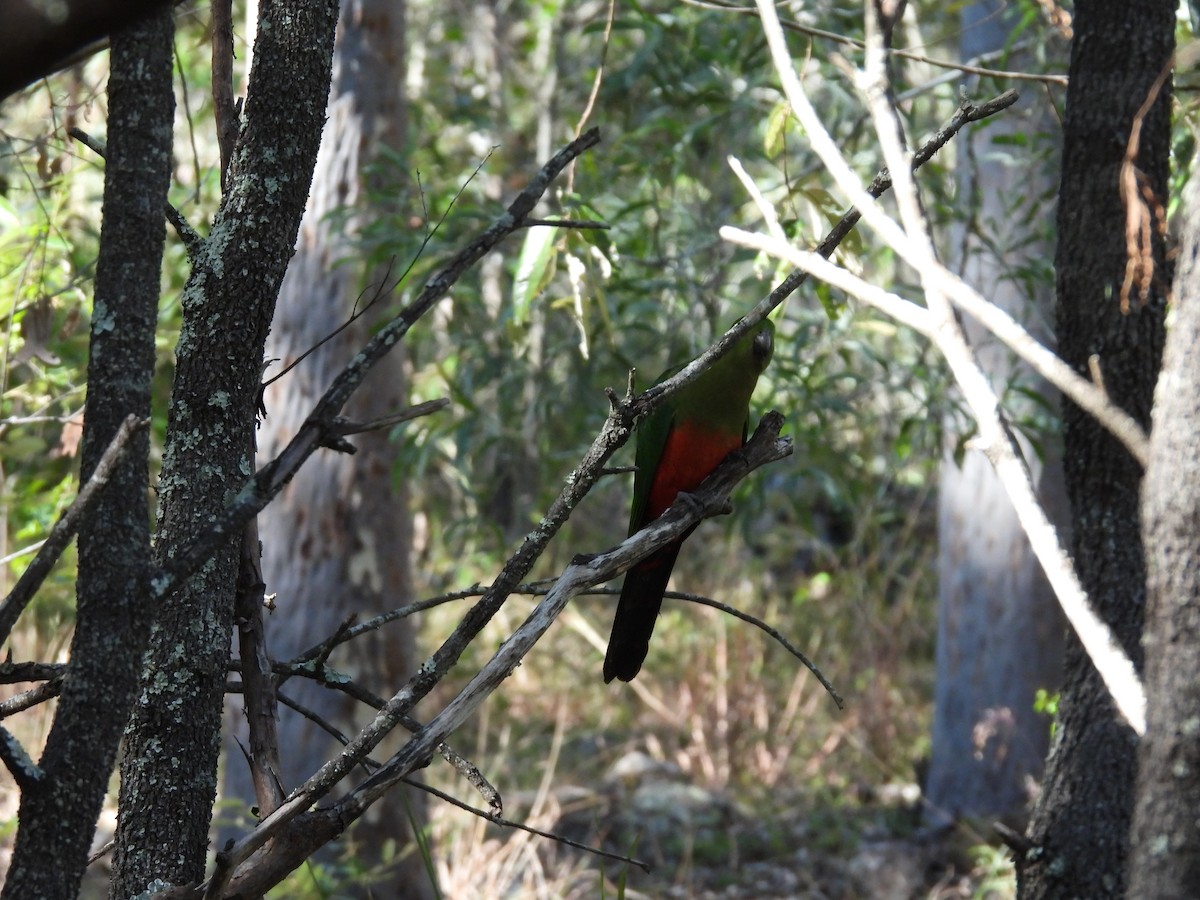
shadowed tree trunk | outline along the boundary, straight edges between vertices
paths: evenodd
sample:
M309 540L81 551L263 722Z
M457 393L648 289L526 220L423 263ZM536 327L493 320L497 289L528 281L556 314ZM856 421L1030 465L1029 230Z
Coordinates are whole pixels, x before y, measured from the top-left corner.
M249 476L264 345L279 288L293 249L317 153L328 93L337 2L300 4L263 0L244 112L228 172L228 187L207 236L193 247L193 267L182 295L183 322L178 343L159 494L160 506L155 551L159 564L173 560L221 513ZM153 880L183 885L200 881L205 872L220 747L220 730L239 564L240 535L234 535L177 591L160 604L150 637L140 693L126 731L119 802L120 814L110 896L121 900L142 893Z
M282 287L266 357L280 360L267 374L289 365L345 323L357 306L370 301L386 274L354 262L365 252L360 232L381 210L378 196L394 187L395 173L383 151L403 155L405 136L404 7L390 0L352 0L345 5L337 41L327 123L297 249ZM259 519L265 589L276 594L278 607L267 623L269 653L284 660L330 635L352 614L361 620L412 601L409 556L411 524L406 491L393 466L396 448L386 429L352 436L355 455L325 451L314 456ZM412 822L424 827L425 807L421 793L406 788L375 808L347 836L356 867L367 873L340 888L400 898L432 896L432 884L412 838ZM394 312L395 298L384 296L373 310L324 344L266 391L267 416L259 433L260 459L271 460L294 434L337 373L370 336L372 325ZM329 662L378 694L391 695L415 670L413 624L404 620L346 645ZM285 791L307 778L340 748L335 739L312 722L285 708L278 723ZM366 422L405 408L407 396L402 356L396 349L377 367L345 412L349 418ZM293 678L282 690L347 733L355 733L374 712L342 693ZM254 793L240 751L231 749L226 794L251 799ZM235 702L239 730L245 726L239 702Z
M1050 588L994 470L982 453L968 448L959 466L949 454L940 472L938 567L939 590L935 696L930 767L925 789L927 822L943 826L962 816L1002 817L1015 824L1022 820L1049 746L1049 723L1033 709L1037 689L1055 689L1061 675L1062 619ZM1026 324L1041 339L1046 341L1052 298L1037 277L1022 277L1024 270L1050 255L1047 239L1053 185L1051 165L1031 154L1010 162L991 151L997 138L1020 133L1037 147L1039 133L1055 127L1040 93L1030 103L959 137L959 194L969 206L969 222L956 232L958 268L967 283L986 286L987 298ZM979 360L1002 395L1008 382L1047 395L1048 387L973 320L966 321ZM974 3L965 13L961 56L966 60L1004 45L1012 24L998 1ZM1062 519L1062 476L1056 441L1050 436L1044 461L1026 444L1025 454L1052 519ZM1033 402L1012 394L1009 402L1023 403L1030 412Z
M1154 241L1155 275L1145 302L1139 302L1136 285L1123 312L1120 291L1126 275L1126 212L1118 185L1133 122L1173 51L1175 4L1161 0L1134 5L1114 0L1080 0L1075 11L1058 215L1057 282L1057 337L1061 356L1085 376L1094 355L1110 397L1148 427L1164 337L1164 307L1170 277L1161 240ZM1016 859L1021 898L1124 897L1134 789L1136 738L1119 716L1097 672L1073 634L1068 640L1058 725L1040 800L1028 833L1034 849ZM1072 514L1074 561L1092 603L1140 670L1145 577L1139 518L1140 467L1124 448L1077 406L1064 402L1064 467ZM1167 82L1140 125L1140 147L1135 162L1147 189L1159 200L1167 196L1171 86Z
M135 697L147 635L145 621L154 613L149 588L148 432L140 432L80 531L76 622L67 677L40 765L45 780L23 788L15 849L4 889L4 897L57 899L77 896L97 820L115 763L121 732ZM167 10L113 37L109 86L108 140L103 214L89 353L87 412L83 440L80 483L87 481L126 415L148 418L165 228L164 210L169 182L174 102L171 71L173 20Z
M1193 177L1185 196L1187 222L1179 259L1174 299L1175 311L1157 390L1150 460L1143 491L1144 532L1148 566L1145 647L1146 652L1147 730L1139 748L1139 768L1130 896L1170 900L1200 897L1200 831L1195 822L1200 803L1200 572L1196 524L1200 519L1200 420L1196 399L1200 394L1200 366L1195 355L1200 336L1200 181Z

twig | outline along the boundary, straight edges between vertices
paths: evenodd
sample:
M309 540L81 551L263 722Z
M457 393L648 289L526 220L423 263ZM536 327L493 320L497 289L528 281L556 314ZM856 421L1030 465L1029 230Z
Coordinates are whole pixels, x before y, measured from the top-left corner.
M4 726L0 725L0 760L9 771L19 788L24 791L34 788L45 779L45 772L34 763L15 736Z
M367 287L357 296L353 309L347 319L302 352L279 372L262 382L259 389L260 409L263 405L261 399L266 388L284 377L325 344L335 338L374 307L383 297L387 296L403 281L423 250L429 238L426 238L403 275L390 285L388 284L395 258L391 257L378 284L374 285L374 292L369 300L360 308L359 303L371 287Z
M334 418L331 429L342 436L378 430L389 427L437 412L449 405L449 399L440 398L414 405L402 411L365 422L357 422L338 417Z
M7 639L17 620L75 534L87 513L123 458L131 440L136 433L149 425L149 421L130 414L122 423L102 455L92 475L80 490L75 499L59 518L37 554L22 574L0 607L0 643Z
M239 563L235 615L242 671L244 707L249 729L249 748L247 754L257 804L263 816L274 811L284 798L277 728L276 684L267 653L262 609L265 587L260 561L261 551L256 520L251 520L244 529Z
M649 864L635 858L614 853L595 848L554 833L538 829L471 806L437 789L423 783L403 778L404 783L422 790L456 807L485 819L500 826L516 829L572 847L603 858L637 866L647 873L652 870Z
M232 13L232 0L215 0L212 4L212 47L211 56L212 78L212 93L214 104L214 115L219 149L220 169L220 181L222 192L226 189L229 164L239 131L233 88L234 35Z
M1038 82L1050 85L1067 86L1068 76L991 69L978 64L990 59L1001 58L1013 48L1007 48L980 55L970 62L962 63L929 57L912 51L891 48L887 51L889 55L932 66L957 72L999 79ZM790 20L781 24L787 30L861 50L866 48L866 42ZM755 11L752 7L714 0L683 0L690 5L732 13L754 15Z
M11 662L11 649L8 656L0 665L0 684L8 684L50 680L63 676L67 670L67 663L26 662L18 663Z
M543 166L504 214L431 278L415 300L379 330L337 377L281 454L258 471L221 515L189 544L188 549L152 578L152 591L157 598L172 593L211 553L273 499L313 452L340 439L332 427L336 416L370 371L429 309L438 302L470 267L516 229L532 211L552 181L570 161L600 142L599 131L592 130L568 145Z
M579 137L589 121L604 80L608 52L610 48L616 7L616 0L609 0L605 20L605 26L602 38L600 56L588 98L575 128L575 136ZM567 171L566 191L569 195L574 189L575 168L572 164Z
M6 699L0 702L0 720L33 707L56 697L62 692L63 677L58 675L34 687Z
M1134 116L1119 173L1118 183L1120 196L1125 209L1126 271L1119 295L1121 313L1128 315L1130 292L1136 282L1140 304L1145 305L1149 296L1155 272L1153 237L1166 235L1166 216L1163 204L1150 188L1144 175L1137 167L1136 162L1139 152L1142 127L1162 88L1174 69L1174 55L1166 61Z
M531 217L525 220L522 227L533 227L538 226L585 230L610 230L611 226L607 223L593 220L549 219Z
M167 203L165 207L165 215L184 245L190 260L195 261L204 244L204 238L191 227L184 216L171 204ZM102 159L106 159L106 145L77 127L73 127L68 130L69 135L89 148Z
M802 651L797 648L780 632L762 620L735 607L705 596L669 591L664 594L665 597L684 600L715 609L754 626L763 631L803 664L818 680L840 709L844 709L844 701L832 684L815 664Z

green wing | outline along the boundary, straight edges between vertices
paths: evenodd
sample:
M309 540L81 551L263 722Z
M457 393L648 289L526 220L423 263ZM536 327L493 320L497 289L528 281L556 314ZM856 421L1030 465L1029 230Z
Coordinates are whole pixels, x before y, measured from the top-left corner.
M652 483L675 419L675 407L674 398L669 398L638 425L633 498L628 534L632 535L646 524L645 513ZM680 371L683 366L676 366L665 371L655 384L660 383Z

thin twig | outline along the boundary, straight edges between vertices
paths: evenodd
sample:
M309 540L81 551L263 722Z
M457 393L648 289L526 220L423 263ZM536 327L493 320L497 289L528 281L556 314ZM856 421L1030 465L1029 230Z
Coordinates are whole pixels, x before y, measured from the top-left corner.
M794 645L780 632L762 620L735 607L702 595L668 591L663 596L683 600L712 608L752 625L764 632L798 660L815 676L840 709L844 709L844 701L832 684L812 660Z
M238 120L234 98L233 81L234 37L232 10L232 0L212 0L212 46L211 57L213 102L220 163L220 181L222 192L226 189L229 164L239 132Z
M979 64L988 60L1001 58L1014 48L1007 48L981 55L966 64L931 57L911 51L893 48L886 51L892 56L956 72L1007 80L1039 82L1050 85L1066 86L1069 80L1066 75L1041 74L1025 72L993 69ZM786 30L862 50L866 47L866 42L794 21L789 20L781 24ZM717 0L683 0L689 5L739 14L755 15L755 8Z
M357 422L335 416L331 429L342 436L380 430L440 411L449 405L449 399L441 398L414 405L402 411L364 422Z
M149 425L149 419L140 419L131 413L122 423L102 455L92 475L80 490L75 499L59 518L37 554L22 574L0 607L0 643L6 640L17 620L73 537L90 509L122 460L134 435Z
M33 707L56 697L62 692L63 677L58 675L34 687L6 699L0 702L0 720Z
M525 220L522 227L533 227L537 226L584 230L611 230L611 225L607 223L593 220L556 219L536 218L532 217Z
M261 549L256 519L250 521L243 530L235 604L235 617L242 670L244 708L249 730L249 747L247 754L257 804L263 816L275 810L285 797L278 739L276 683L267 653L263 614L263 602L265 586L261 565Z
M522 831L566 845L606 859L637 866L648 873L652 870L649 864L635 858L602 850L553 833L538 829L471 806L446 793L423 783L405 778L404 783L424 791L456 807L485 819L497 825Z
M384 297L390 295L406 281L432 240L441 228L467 188L486 164L495 150L493 146L459 188L431 230L427 227L426 233L405 269L389 286L388 282L395 262L395 257L390 258L382 277L370 301L360 308L359 303L366 290L358 297L348 319L303 352L280 372L263 382L260 388L260 396L266 388L286 375L323 345L335 337L364 315ZM421 195L424 209L424 192L422 188ZM416 177L420 186L420 172ZM513 230L523 224L518 222ZM390 325L395 326L395 318ZM429 216L426 209L426 221Z
M168 202L165 207L165 215L184 245L190 260L195 261L204 243L204 239L187 221L183 214ZM106 145L77 127L73 127L68 130L69 135L89 148L102 159L106 159Z

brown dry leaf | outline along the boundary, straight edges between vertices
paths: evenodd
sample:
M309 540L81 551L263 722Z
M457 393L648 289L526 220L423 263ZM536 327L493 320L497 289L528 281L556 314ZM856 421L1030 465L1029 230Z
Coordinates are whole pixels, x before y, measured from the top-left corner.
M73 457L77 454L83 433L84 415L80 414L64 422L58 445L52 453L53 458Z

